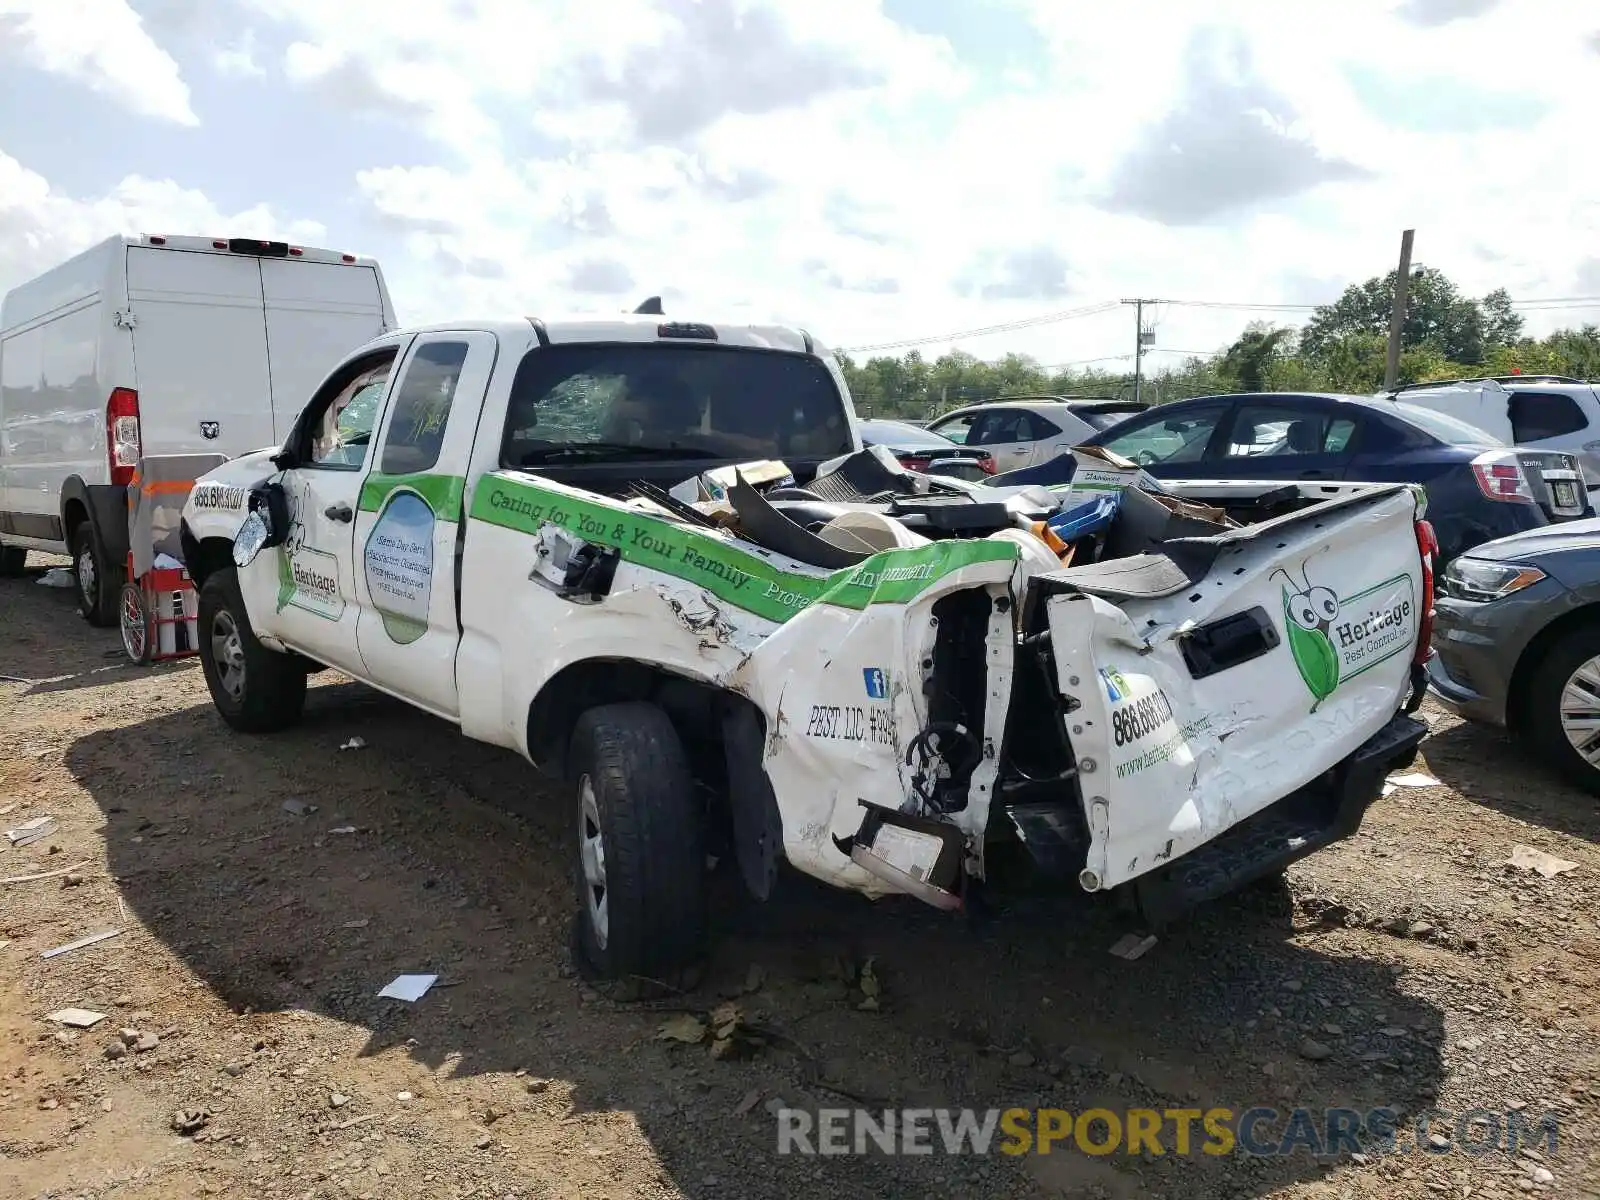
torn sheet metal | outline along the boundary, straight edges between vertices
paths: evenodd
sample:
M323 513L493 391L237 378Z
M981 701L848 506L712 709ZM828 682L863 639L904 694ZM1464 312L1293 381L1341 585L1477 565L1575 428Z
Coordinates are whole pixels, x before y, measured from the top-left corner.
M1082 882L1090 891L1114 886L1166 864L1304 785L1347 757L1391 715L1405 692L1418 631L1415 548L1408 531L1412 497L1397 492L1357 519L1328 527L1305 522L1283 526L1277 541L1240 537L1221 554L1203 582L1157 599L1106 600L1079 594L1053 597L1047 609L1061 692L1083 706L1066 718L1076 752L1091 845ZM1258 609L1286 636L1252 659L1197 680L1184 656L1183 637L1215 618ZM1408 537L1371 537L1373 528L1395 528L1403 508Z

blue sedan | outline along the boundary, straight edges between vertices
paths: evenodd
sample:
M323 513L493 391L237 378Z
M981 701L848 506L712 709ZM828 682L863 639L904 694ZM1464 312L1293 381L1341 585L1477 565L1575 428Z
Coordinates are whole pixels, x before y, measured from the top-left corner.
M1429 495L1428 517L1438 535L1440 566L1477 544L1556 521L1583 517L1589 510L1581 472L1573 455L1509 447L1489 433L1453 418L1385 398L1309 393L1254 393L1200 397L1159 406L1102 431L1087 441L1140 463L1157 479L1266 479L1420 483Z

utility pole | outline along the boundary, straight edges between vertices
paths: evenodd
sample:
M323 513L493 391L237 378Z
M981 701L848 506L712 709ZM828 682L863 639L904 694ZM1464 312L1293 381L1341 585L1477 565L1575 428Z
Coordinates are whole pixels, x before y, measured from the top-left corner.
M1143 319L1143 309L1146 304L1154 305L1157 301L1150 299L1124 299L1120 302L1125 305L1134 305L1136 313L1136 340L1135 363L1134 398L1135 402L1140 402L1142 389L1142 360L1146 347L1154 341L1153 331L1146 331Z
M1408 229L1403 232L1398 270L1394 292L1388 343L1384 387L1385 392L1393 391L1397 385L1402 336L1406 313L1411 258L1415 231Z

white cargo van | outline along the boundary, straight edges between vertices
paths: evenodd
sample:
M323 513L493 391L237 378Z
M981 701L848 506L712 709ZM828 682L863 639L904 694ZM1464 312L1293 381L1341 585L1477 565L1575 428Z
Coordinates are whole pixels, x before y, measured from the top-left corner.
M309 391L346 352L397 325L382 273L373 259L281 242L238 238L122 236L110 238L6 295L0 306L0 575L21 570L29 550L71 554L77 575L80 609L96 625L114 625L127 548L126 485L140 456L213 451L233 456L282 442Z

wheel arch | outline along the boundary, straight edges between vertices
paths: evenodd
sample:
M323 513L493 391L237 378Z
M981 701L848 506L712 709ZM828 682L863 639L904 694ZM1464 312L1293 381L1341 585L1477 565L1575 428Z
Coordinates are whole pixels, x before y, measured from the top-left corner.
M565 666L543 684L528 708L525 731L528 758L543 771L558 776L565 773L569 743L578 719L586 710L613 703L650 702L665 710L684 741L719 741L721 716L731 707L742 705L759 711L752 701L732 689L646 661L599 657L582 659Z
M196 538L186 520L180 527L180 543L183 553L184 564L190 575L197 593L203 586L206 578L219 569L233 566L231 540L218 536Z

